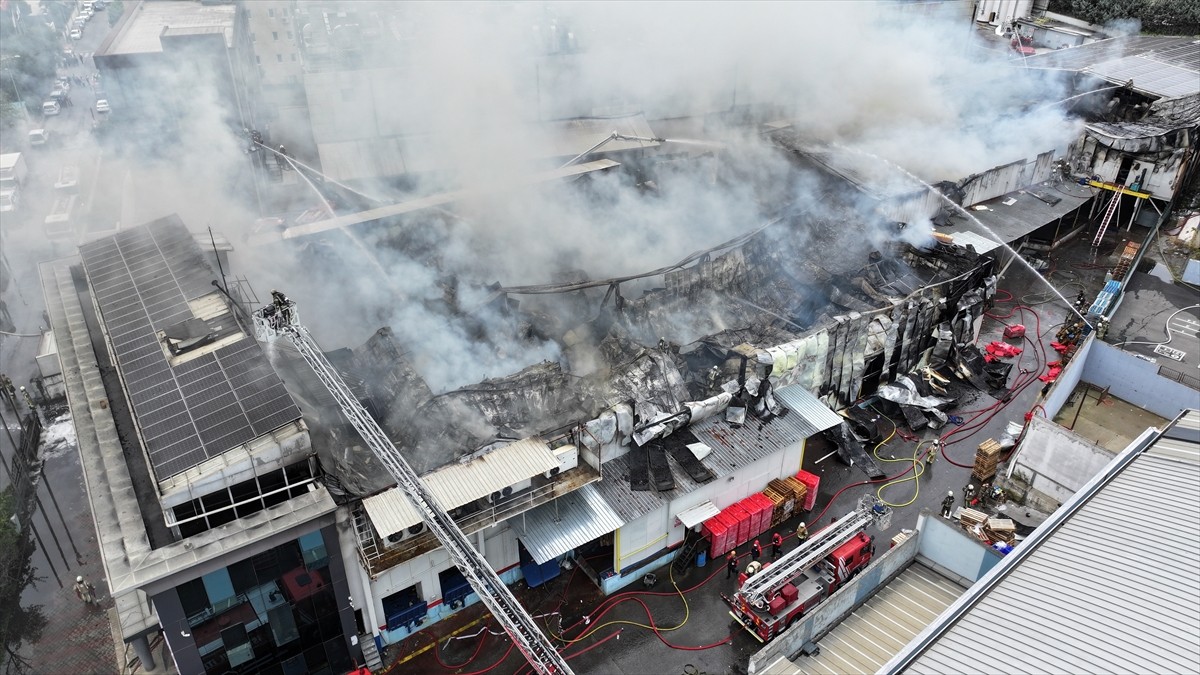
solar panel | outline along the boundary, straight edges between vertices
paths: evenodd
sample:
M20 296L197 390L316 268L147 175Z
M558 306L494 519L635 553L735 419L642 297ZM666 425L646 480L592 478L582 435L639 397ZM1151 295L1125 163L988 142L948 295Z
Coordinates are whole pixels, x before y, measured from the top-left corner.
M212 293L214 275L195 240L177 216L172 216L83 245L80 249L84 267L108 334L155 474L161 481L301 417L300 411L256 342L249 336L172 367L155 333L194 318L188 302Z

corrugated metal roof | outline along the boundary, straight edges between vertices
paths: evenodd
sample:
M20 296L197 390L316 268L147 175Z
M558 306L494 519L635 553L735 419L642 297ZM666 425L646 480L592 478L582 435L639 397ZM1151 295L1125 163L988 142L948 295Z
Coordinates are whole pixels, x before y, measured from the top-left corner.
M548 444L541 440L532 438L518 441L494 450L465 464L456 464L444 467L422 477L423 482L443 509L453 509L541 474L560 465ZM381 537L386 537L418 523L422 519L399 488L392 488L362 501L369 518Z
M805 437L814 435L840 425L842 417L828 407L815 396L800 385L790 385L775 391L776 398L784 405L802 417L808 424L811 430Z
M720 511L712 501L706 501L677 514L677 518L684 527L691 528L699 524L720 513Z
M789 672L797 675L839 675L847 673L874 673L904 647L908 642L933 621L966 590L923 564L916 563L911 565L871 596L866 602L819 640L820 653L812 657L799 657L793 662L797 668Z
M1156 450L1161 435L1146 453L1130 449L1117 458L1095 486L1086 486L1080 493L989 574L956 620L940 630L904 672L918 673L962 673L981 668L981 645L1005 655L1002 668L1007 673L1111 672L1200 673L1200 518L1200 462Z
M537 563L542 564L551 560L564 553L613 531L626 524L593 487L590 483L549 503L544 504L508 521L510 526Z
M817 432L812 429L826 423L823 417L810 410L818 420L815 424L802 413L794 412L765 422L749 417L744 425L735 427L726 422L723 416L711 417L678 433L689 434L712 449L712 453L700 461L719 479L740 467L802 441ZM667 460L677 487L673 490L663 492L630 490L628 478L628 463L630 458L628 454L604 464L605 477L597 485L597 490L626 522L630 522L697 488L698 484L672 459Z

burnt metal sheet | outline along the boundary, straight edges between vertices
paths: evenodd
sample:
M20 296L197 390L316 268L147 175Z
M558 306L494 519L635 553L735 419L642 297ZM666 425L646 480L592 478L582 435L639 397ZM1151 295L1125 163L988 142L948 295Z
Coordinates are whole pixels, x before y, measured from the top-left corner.
M800 419L795 421L806 437L817 434L840 424L842 420L840 416L803 387L796 385L792 385L776 390L774 395L781 403L792 411L789 416L798 415Z
M162 481L300 418L300 411L256 342L249 336L172 367L155 333L195 317L189 302L215 292L211 282L215 277L195 240L179 218L173 215L81 246L81 258L130 400L154 474ZM232 335L240 331L230 318L222 333Z
M510 527L538 565L543 564L563 554L620 528L625 522L602 498L593 485L589 484L548 503L530 510L508 521Z

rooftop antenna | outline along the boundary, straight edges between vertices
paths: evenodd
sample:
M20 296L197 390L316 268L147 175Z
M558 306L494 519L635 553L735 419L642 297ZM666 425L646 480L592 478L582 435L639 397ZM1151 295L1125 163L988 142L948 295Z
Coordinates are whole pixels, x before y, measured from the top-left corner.
M210 237L210 241L222 280L222 289L228 294L228 287L223 269L217 248L215 244L215 238L211 227L209 224L208 229Z

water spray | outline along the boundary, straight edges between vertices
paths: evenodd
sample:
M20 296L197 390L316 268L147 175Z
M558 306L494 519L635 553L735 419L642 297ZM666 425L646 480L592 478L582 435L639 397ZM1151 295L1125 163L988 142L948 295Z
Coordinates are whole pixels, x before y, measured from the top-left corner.
M1091 329L1092 325L1080 311L1044 276L1030 263L991 229L985 225L969 211L926 182L902 167L884 158L869 152L836 144L832 145L838 149L870 158L889 166L922 185L953 209L964 216L987 233L1027 269L1037 277L1067 306L1068 310L1076 315Z

